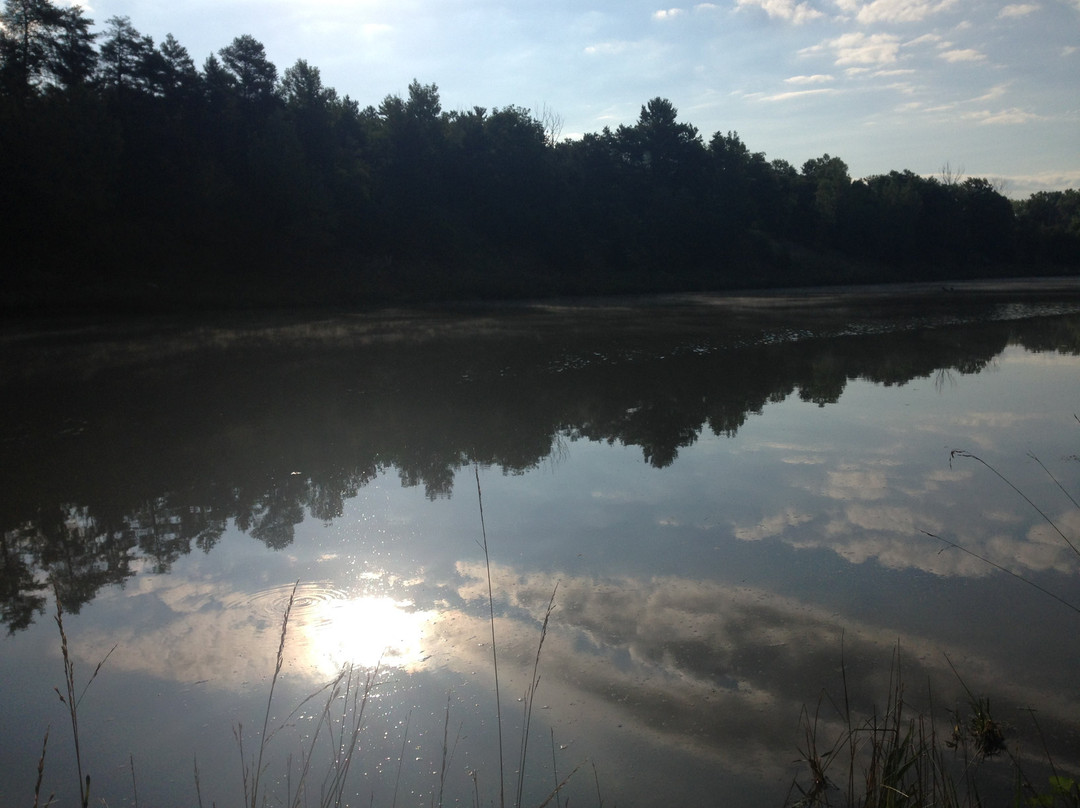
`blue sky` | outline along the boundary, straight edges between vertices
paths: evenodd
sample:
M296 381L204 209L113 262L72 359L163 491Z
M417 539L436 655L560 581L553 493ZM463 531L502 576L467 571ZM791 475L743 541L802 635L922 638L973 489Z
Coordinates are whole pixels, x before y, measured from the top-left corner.
M986 177L1001 183L1005 194L1021 198L1035 191L1080 187L1080 0L730 0L673 6L638 0L214 0L92 0L84 6L100 28L112 15L128 15L137 29L159 41L172 32L198 63L242 33L259 38L280 72L302 57L321 69L325 83L365 105L377 105L387 94L405 94L412 78L439 86L444 109L520 105L537 113L545 107L562 117L564 137L635 122L642 105L655 96L667 97L707 140L716 131L736 130L750 149L797 165L826 153L845 159L854 178L903 169L934 176L947 164L954 175Z

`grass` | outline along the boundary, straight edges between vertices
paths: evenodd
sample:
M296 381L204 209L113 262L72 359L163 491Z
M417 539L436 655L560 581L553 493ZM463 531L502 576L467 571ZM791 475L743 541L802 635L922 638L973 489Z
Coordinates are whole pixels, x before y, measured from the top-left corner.
M793 808L840 806L847 808L971 808L984 805L982 774L984 761L1004 755L1011 766L1013 788L1009 805L1013 808L1080 808L1080 782L1061 773L1048 748L1033 710L1031 715L1050 773L1047 787L1038 787L1027 775L1018 753L1007 745L1005 728L993 715L989 698L973 693L949 658L945 658L966 695L966 709L951 710L947 724L935 712L932 693L927 693L930 710L912 713L906 701L899 645L890 666L890 684L883 710L873 709L869 715L856 719L851 709L843 659L841 697L839 703L823 695L812 713L804 707L800 721L802 740L799 750L803 771L794 778L785 803ZM1071 551L1080 557L1077 546L1044 510L997 468L973 453L956 449L950 453L950 466L955 459L972 460L989 470L1034 509ZM1069 610L1080 613L1080 607L1022 575L945 538L923 531L926 535L970 555L1028 585ZM828 704L841 729L827 737L821 710ZM1080 505L1038 458L1029 455L1076 508Z
M972 717L969 724L959 713L954 713L950 731L943 736L933 706L926 712L912 712L906 700L900 649L897 645L892 658L889 687L883 709L874 708L869 715L858 719L853 713L846 685L846 666L841 665L843 684L841 701L837 703L823 696L812 715L805 708L801 719L803 739L799 751L807 772L793 781L786 803L790 806L862 806L866 808L941 807L981 806L977 774L980 763L1004 751L1004 731L988 712L988 703L971 698ZM841 729L832 737L823 737L822 707L827 703L840 719Z

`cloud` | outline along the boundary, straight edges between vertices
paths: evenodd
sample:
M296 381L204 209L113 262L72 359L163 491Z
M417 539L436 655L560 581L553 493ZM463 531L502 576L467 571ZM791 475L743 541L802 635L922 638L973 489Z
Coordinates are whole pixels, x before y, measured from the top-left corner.
M973 49L957 49L946 51L941 54L941 58L951 63L981 61L985 59L985 55L978 51Z
M815 9L806 2L795 2L795 0L737 0L737 8L748 8L757 7L761 9L770 17L799 25L824 16L822 12Z
M589 55L600 55L604 56L617 55L625 52L632 47L631 43L624 41L612 41L599 43L585 47L584 52Z
M997 16L999 19L1004 18L1022 17L1037 11L1042 7L1037 4L1029 3L1020 3L1016 4L1010 4L1003 7L999 12Z
M838 3L842 11L854 14L857 21L862 24L889 23L887 24L918 22L945 10L954 4L957 0L874 0L864 5L852 0L844 0Z
M808 514L799 512L792 508L788 508L782 513L769 517L764 518L752 527L734 527L734 534L736 538L746 541L755 541L783 534L789 527L796 527L807 522L812 521L813 517Z
M830 88L820 88L818 89L792 91L763 96L760 99L764 101L782 101L811 96L831 94L835 94L837 90Z
M931 33L926 33L906 42L904 45L908 47L926 43L932 43L939 46L943 42L943 38L939 35Z
M858 32L851 32L813 47L802 49L801 54L812 54L824 51L833 51L836 65L882 65L895 63L899 57L901 42L898 36L890 34L875 34L869 35Z
M964 115L964 119L973 121L981 125L1012 125L1023 124L1045 119L1041 115L1015 108L996 111L983 110L970 112Z
M1009 195L1015 198L1024 198L1041 191L1052 191L1064 188L1074 188L1080 186L1080 170L1064 171L1052 171L1029 174L1014 174L1003 177L1009 188Z
M672 8L670 9L664 9L655 11L652 16L655 20L663 20L672 19L681 15L684 14L684 10L680 8Z
M824 74L815 74L813 75L803 75L793 76L785 79L785 83L794 84L816 84L827 83L835 80L832 75Z
M1007 84L1000 84L993 87L983 95L977 98L973 99L973 102L986 102L1000 98L1006 94L1010 85L1006 83Z

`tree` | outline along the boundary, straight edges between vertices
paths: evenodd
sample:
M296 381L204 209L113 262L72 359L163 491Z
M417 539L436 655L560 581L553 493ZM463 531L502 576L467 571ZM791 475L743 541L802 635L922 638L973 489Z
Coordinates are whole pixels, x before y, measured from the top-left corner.
M961 212L969 257L978 256L991 261L1002 261L1011 257L1014 249L1013 236L1016 227L1012 205L988 179L971 177L964 180L958 187Z
M86 84L95 73L98 57L93 44L97 34L89 32L94 20L87 18L80 6L73 6L60 11L58 24L51 45L48 61L48 69L54 81L62 88L66 90Z
M110 90L116 98L120 99L132 92L149 90L152 82L148 69L150 61L156 53L151 36L141 34L132 26L129 16L115 16L107 20L106 37L100 48L99 77L103 85Z
M851 182L846 163L838 157L833 157L826 153L821 157L807 160L802 167L801 175L806 182L810 197L808 213L816 220L818 237L834 247L838 228L841 222Z
M277 69L267 58L263 44L250 35L245 34L235 38L231 44L218 51L225 70L233 77L237 92L244 101L265 103L273 99L277 78Z
M193 96L199 86L199 76L194 63L187 49L177 41L170 32L158 48L161 58L161 89L164 96L170 99L184 98Z
M294 65L286 69L282 78L280 92L287 106L294 109L307 110L324 109L337 100L336 91L323 85L319 68L313 66L303 59L298 59Z
M56 35L62 26L63 12L47 0L5 0L4 9L0 17L0 76L5 90L19 98L25 98L48 77L51 56Z
M677 109L669 100L657 97L642 106L638 121L634 127L620 126L615 133L627 161L646 170L655 176L671 179L680 174L689 173L687 169L696 168L703 150L703 146L697 129L691 125L677 122Z

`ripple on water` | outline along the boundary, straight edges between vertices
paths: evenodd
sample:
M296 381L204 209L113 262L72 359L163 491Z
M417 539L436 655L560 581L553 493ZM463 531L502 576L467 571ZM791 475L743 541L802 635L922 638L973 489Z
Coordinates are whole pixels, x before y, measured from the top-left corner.
M277 636L291 597L286 638L286 657L291 663L310 666L320 673L332 675L344 666L417 669L425 660L424 643L428 627L436 617L435 613L415 609L410 601L400 601L383 594L353 593L324 582L300 582L295 588L293 584L276 585L251 593L237 593L224 603L226 608L246 611L258 622L260 631Z

